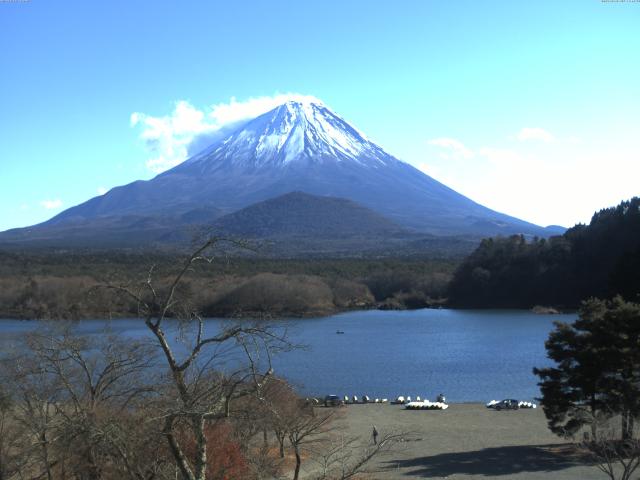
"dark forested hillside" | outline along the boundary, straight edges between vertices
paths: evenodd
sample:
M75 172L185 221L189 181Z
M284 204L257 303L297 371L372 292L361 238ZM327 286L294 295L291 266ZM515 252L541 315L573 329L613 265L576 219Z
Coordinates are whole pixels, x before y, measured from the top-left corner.
M337 236L372 235L378 236L401 232L400 227L381 215L352 201L340 198L316 196L300 192L293 192L281 196L257 203L218 219L215 225L220 231L241 236L245 238L267 238L312 236L326 238L333 238Z
M522 236L501 237L482 240L481 244L458 268L449 287L449 298L452 305L480 307L522 307L529 308L535 305L549 305L572 308L577 307L581 300L593 296L604 298L619 294L630 300L637 300L640 292L640 198L636 197L615 207L604 209L594 214L589 225L576 225L561 236L528 241Z

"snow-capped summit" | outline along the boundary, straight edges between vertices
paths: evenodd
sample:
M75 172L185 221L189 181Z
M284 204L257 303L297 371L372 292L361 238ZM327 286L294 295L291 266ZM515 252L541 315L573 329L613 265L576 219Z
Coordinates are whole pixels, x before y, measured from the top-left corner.
M363 165L376 166L385 165L391 161L396 161L375 144L367 139L365 135L352 126L321 103L314 101L289 101L248 122L239 129L186 162L185 166L199 165L201 171L209 171L225 166L257 168L268 166L286 166L294 162L318 163L351 161Z

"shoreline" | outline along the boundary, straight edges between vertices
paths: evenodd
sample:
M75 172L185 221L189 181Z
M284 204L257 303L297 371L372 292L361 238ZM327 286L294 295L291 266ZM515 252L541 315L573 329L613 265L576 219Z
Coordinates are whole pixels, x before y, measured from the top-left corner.
M387 311L399 312L403 311L436 310L479 311L498 311L502 312L511 311L529 312L540 316L557 315L571 315L576 313L577 309L556 309L552 307L545 307L545 311L535 311L535 308L494 307L459 307L440 304L415 308L394 308L377 305L369 308L363 307L342 309L301 312L281 312L277 314L268 314L260 312L244 312L226 315L211 316L203 317L205 320L210 319L264 320L280 321L316 318L325 318L348 313L374 311L382 312ZM70 318L63 317L55 318L36 318L0 313L0 322L7 320L32 322L43 321L79 321L107 319L99 315ZM125 314L118 315L110 314L108 320L132 319L137 317ZM170 320L176 317L165 317Z

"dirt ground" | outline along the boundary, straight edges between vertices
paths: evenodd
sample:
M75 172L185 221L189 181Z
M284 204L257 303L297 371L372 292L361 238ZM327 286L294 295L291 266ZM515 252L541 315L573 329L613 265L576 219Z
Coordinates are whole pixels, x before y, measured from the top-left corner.
M586 480L607 478L601 471L578 456L570 445L549 431L542 410L495 411L479 404L465 404L451 405L446 411L409 411L398 405L369 404L340 407L346 412L338 422L343 424L348 435L356 435L371 439L373 424L381 435L392 432L410 432L406 441L400 443L391 451L376 458L371 470L375 470L366 478L379 479L442 478L453 479L487 478L512 479L575 479Z

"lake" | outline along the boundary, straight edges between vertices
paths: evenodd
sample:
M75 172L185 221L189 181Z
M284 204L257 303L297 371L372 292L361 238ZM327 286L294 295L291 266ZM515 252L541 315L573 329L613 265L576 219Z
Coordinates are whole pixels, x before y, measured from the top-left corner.
M287 320L289 336L295 343L305 344L307 348L284 353L274 358L274 368L277 375L287 377L302 394L320 396L327 394L368 396L392 399L399 395L434 399L438 393L444 393L451 402L485 402L493 399L512 398L530 400L539 395L536 378L532 373L532 368L550 365L544 346L554 320L572 322L576 315L539 315L519 310L470 310L424 309L409 311L357 311L321 318ZM0 349L37 325L34 321L0 320ZM111 329L134 339L149 336L142 321L136 318L109 321ZM87 334L97 334L103 330L106 320L87 320L80 323L79 330ZM210 319L207 330L217 329L222 320Z

